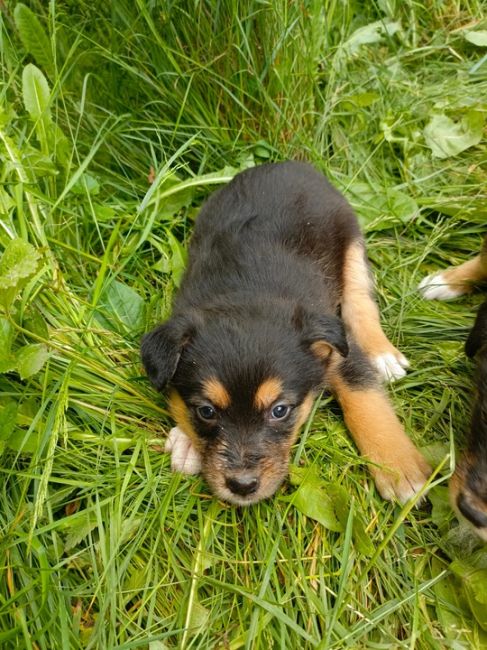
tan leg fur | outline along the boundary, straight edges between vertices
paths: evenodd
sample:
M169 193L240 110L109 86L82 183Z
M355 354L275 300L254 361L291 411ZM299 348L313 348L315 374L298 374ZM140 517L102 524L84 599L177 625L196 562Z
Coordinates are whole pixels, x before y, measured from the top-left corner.
M378 308L373 298L373 289L369 271L365 256L365 251L362 241L357 241L350 245L345 254L343 276L342 317L347 327L351 332L354 339L368 356L374 364L382 378L389 381L393 381L405 375L409 363L402 353L391 343L382 330Z
M332 373L331 385L343 410L345 422L362 454L373 464L370 468L378 490L382 497L388 500L396 499L403 503L418 493L431 473L431 469L420 453L406 434L395 413L390 402L380 387L358 388L348 386L341 378L338 372Z

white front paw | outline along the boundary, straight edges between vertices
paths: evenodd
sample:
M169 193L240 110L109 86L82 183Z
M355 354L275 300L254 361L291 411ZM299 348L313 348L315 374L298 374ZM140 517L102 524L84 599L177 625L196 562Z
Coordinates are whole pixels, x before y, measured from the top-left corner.
M197 474L201 471L201 461L199 453L195 448L190 438L178 427L173 427L170 432L165 444L165 451L171 454L171 467L172 471L178 471L186 475Z
M409 366L409 362L403 354L397 350L394 352L386 352L378 355L373 358L373 361L377 369L382 380L388 382L392 382L405 376L406 374L406 370Z
M454 299L462 295L466 292L466 289L460 286L456 287L449 284L443 273L437 273L424 277L418 287L420 292L425 299L430 300L447 300Z

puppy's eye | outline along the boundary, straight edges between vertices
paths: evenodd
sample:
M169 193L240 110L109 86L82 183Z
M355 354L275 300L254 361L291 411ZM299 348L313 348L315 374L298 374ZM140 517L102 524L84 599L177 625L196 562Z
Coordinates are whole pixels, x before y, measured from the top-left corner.
M283 403L279 403L274 406L271 411L271 419L276 420L282 420L286 418L289 414L292 408L288 405Z
M210 421L216 418L216 410L210 405L203 405L198 407L196 410L198 417L204 421Z

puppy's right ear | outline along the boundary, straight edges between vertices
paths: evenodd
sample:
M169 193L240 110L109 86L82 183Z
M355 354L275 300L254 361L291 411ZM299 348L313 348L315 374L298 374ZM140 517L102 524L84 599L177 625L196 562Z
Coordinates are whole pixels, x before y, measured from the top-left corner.
M143 337L141 345L141 356L144 367L150 380L157 390L162 390L174 375L183 349L191 340L194 335L194 325L189 323L185 318L175 317L157 327Z
M480 348L487 344L487 301L480 306L473 329L471 331L465 345L465 349L467 356L472 357L475 355Z

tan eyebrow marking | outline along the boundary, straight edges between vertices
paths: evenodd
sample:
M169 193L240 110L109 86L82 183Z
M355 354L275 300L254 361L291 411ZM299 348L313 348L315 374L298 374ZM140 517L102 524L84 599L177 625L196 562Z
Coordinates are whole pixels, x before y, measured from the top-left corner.
M257 409L262 410L270 407L277 399L281 395L283 386L281 381L277 378L269 378L263 381L258 388L255 394L254 400L254 404Z
M203 394L211 401L213 405L220 409L224 409L228 408L231 402L231 398L227 390L219 380L215 378L211 378L203 381Z

